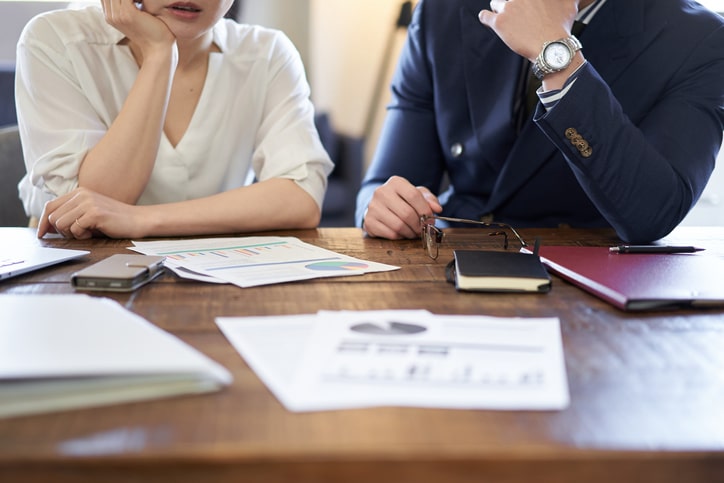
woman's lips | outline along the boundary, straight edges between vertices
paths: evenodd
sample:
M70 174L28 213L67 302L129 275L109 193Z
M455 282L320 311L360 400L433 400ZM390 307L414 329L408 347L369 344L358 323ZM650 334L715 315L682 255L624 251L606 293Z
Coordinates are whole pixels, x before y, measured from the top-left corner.
M169 5L167 8L174 16L187 19L192 19L198 17L202 10L200 7L193 3L187 2L179 2Z

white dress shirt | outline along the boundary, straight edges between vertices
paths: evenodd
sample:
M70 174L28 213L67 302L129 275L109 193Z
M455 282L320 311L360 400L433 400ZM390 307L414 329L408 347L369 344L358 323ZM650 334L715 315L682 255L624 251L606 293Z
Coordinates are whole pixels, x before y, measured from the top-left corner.
M314 110L309 98L310 90L299 54L287 37L280 32L256 26L242 25L223 19L213 29L214 41L221 52L211 54L204 88L186 133L175 147L163 135L151 177L138 203L147 205L201 198L248 184L254 177L260 181L276 178L292 179L321 205L333 164L320 142L313 120ZM78 187L79 167L86 154L104 135L118 115L138 74L138 66L128 46L118 44L125 36L107 23L99 6L84 9L51 11L34 18L25 28L18 44L16 83L16 101L27 173L18 186L28 216L40 216L45 203Z

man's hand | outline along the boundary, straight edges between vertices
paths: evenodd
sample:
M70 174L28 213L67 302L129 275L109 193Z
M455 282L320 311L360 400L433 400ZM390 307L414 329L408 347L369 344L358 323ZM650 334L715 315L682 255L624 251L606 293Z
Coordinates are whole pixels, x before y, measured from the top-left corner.
M408 239L420 237L420 216L441 212L442 208L436 196L424 187L415 187L405 178L394 176L375 191L366 211L363 225L366 232L371 236L390 239Z
M479 19L482 24L492 29L498 36L511 50L533 62L539 54L544 43L569 36L579 7L579 0L491 0L490 6L492 10L482 10L479 14Z

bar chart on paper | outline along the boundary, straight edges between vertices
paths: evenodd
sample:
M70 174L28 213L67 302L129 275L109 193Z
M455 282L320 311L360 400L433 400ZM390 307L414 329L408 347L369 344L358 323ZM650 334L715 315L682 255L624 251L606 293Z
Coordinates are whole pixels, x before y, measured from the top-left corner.
M544 353L543 346L499 346L470 343L440 343L412 344L381 343L373 341L342 340L335 354L324 367L321 376L325 382L366 383L401 385L424 385L443 389L452 387L474 389L484 386L494 386L501 389L516 390L545 385L545 374L535 357L531 360L531 355ZM527 357L520 356L527 353Z
M166 252L161 252L163 257L180 262L194 262L217 265L221 267L227 267L230 260L245 264L252 264L261 258L272 257L278 261L286 260L295 248L287 241L271 241L263 243L252 243L234 244L232 240L228 244L220 243L206 249L201 246L197 246L186 249L173 250ZM299 252L295 252L291 257L296 257Z
M499 319L476 316L450 316L410 311L344 312L320 312L306 341L304 355L296 366L296 376L285 404L294 410L310 410L392 405L427 407L509 409L559 409L565 407L569 401L560 334L559 321L555 319Z

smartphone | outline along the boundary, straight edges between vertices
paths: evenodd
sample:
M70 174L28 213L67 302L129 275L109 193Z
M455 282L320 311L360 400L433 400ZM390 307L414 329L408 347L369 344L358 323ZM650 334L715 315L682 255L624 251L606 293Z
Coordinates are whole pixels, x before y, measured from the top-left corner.
M163 265L165 257L158 256L136 255L116 254L74 273L71 277L71 284L78 290L107 291L127 292L137 289L163 273Z

